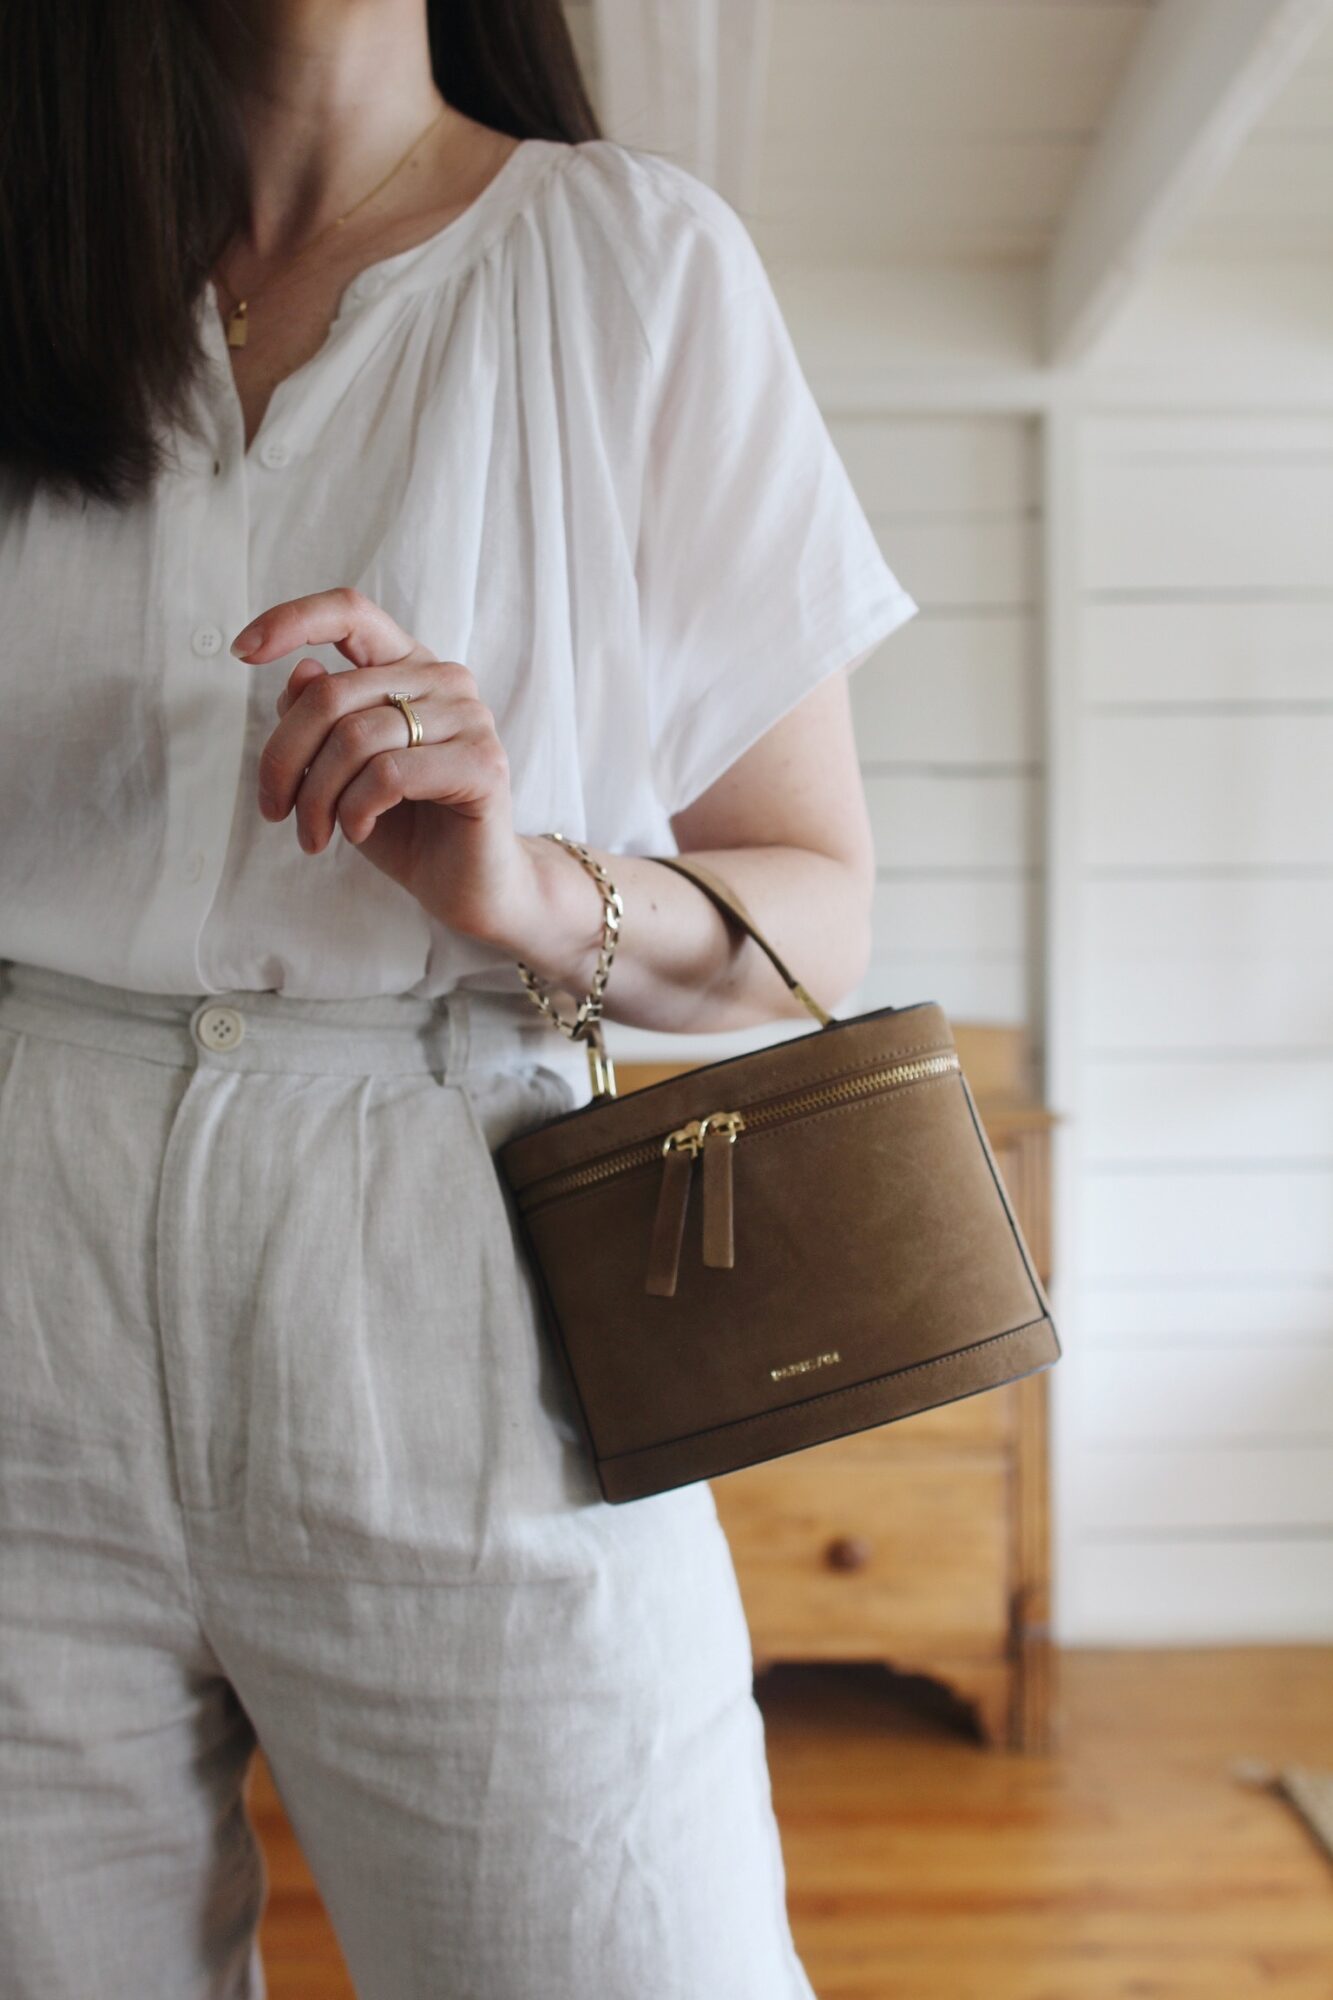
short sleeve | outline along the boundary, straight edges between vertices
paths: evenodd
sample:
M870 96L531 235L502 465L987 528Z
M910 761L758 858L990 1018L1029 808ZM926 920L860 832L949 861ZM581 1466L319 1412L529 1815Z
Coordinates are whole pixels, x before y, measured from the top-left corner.
M691 206L669 254L655 302L654 379L636 566L654 786L669 816L685 808L817 683L875 646L918 609L887 564L804 375L758 250L736 211L702 182L691 181Z

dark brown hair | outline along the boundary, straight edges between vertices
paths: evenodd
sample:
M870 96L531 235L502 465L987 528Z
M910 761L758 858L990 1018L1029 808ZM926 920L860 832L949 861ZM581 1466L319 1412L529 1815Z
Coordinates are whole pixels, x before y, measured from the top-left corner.
M190 424L190 390L204 359L197 318L198 296L246 210L247 172L240 117L222 50L247 34L245 12L227 0L0 0L0 464L60 494L123 503L150 489L164 462L157 425ZM506 134L576 143L600 137L559 0L427 0L431 66L438 89L455 110Z

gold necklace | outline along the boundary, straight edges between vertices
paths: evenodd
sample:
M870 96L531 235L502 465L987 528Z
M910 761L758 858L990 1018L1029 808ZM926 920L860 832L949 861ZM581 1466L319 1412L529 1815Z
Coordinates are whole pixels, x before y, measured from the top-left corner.
M388 184L443 117L449 106L445 103L394 166L374 187L347 211L333 219L297 250L288 261L288 267L331 230L342 226ZM248 328L248 306L253 299L262 295L263 286L243 299L237 299L231 288L222 281L224 289L235 303L226 323L226 339L229 347L238 348L246 344Z

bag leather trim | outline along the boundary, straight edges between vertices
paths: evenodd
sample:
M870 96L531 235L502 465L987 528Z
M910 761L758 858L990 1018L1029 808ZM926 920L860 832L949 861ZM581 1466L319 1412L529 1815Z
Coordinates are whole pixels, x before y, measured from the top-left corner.
M646 1454L703 1437L739 1432L752 1425L770 1423L775 1417L820 1405L829 1405L873 1387L955 1362L962 1356L983 1350L1050 1323L1049 1316L1044 1313L1030 1321L923 1361L798 1399L749 1416L679 1434L671 1439L621 1452L596 1454L600 1463L609 1465L619 1460L639 1458Z

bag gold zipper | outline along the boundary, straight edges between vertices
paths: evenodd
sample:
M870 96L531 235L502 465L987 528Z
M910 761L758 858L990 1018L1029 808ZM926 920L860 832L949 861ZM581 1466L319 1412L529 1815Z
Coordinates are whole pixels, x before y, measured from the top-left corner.
M665 1297L674 1293L694 1159L703 1156L704 1198L703 1261L713 1268L731 1268L734 1264L731 1158L737 1135L960 1069L958 1053L950 1050L847 1076L741 1111L721 1110L690 1121L662 1138L638 1143L584 1165L549 1176L525 1192L524 1206L555 1199L660 1160L663 1170L650 1250L646 1290Z
M675 1291L694 1158L703 1156L703 1263L713 1268L733 1268L734 1258L731 1152L739 1132L747 1128L747 1116L737 1109L711 1113L669 1133L662 1143L663 1169L651 1241L645 1288L650 1293L672 1297Z

